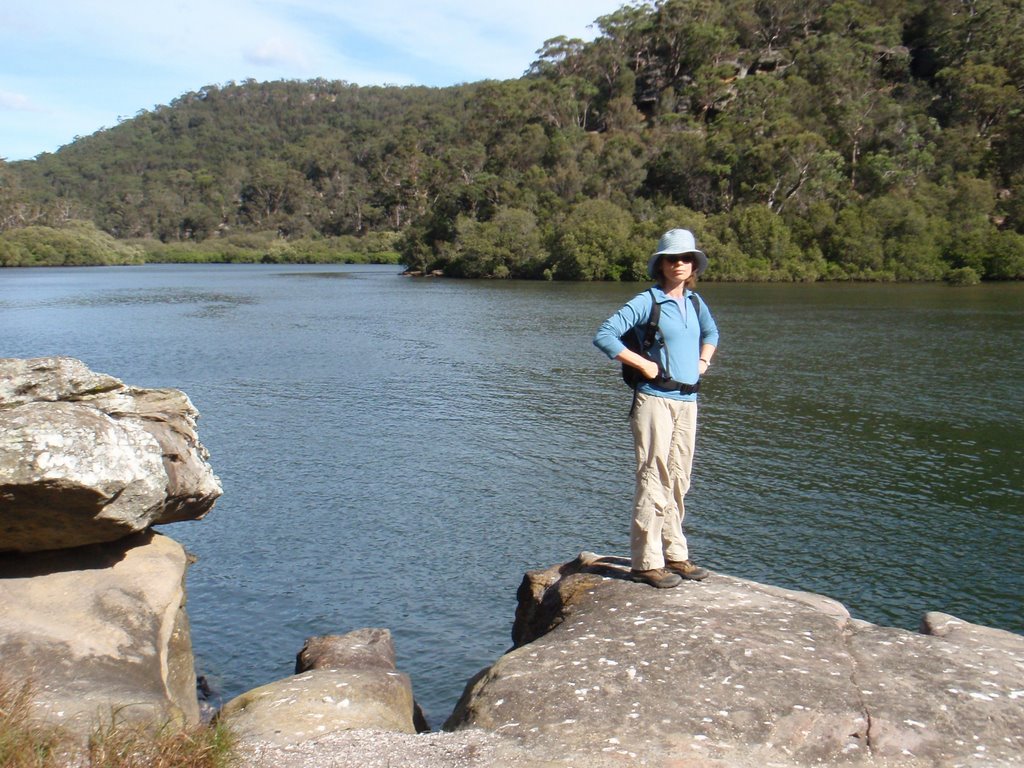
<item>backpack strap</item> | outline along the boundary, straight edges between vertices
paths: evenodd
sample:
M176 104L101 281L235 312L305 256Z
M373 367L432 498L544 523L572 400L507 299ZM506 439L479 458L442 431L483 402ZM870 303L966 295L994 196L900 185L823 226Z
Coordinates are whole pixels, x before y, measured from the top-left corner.
M652 298L652 307L642 344L642 349L645 354L652 347L656 339L660 317L660 305L657 301L652 289L648 289ZM688 385L682 385L670 379L665 372L660 370L661 366L659 361L659 380L667 383L669 389L678 389ZM700 300L695 292L691 291L689 297L694 309L699 329L700 307Z
M660 305L657 300L652 289L648 289L652 300L652 305L643 335L641 346L642 352L646 353L654 344L660 320Z
M654 343L660 319L660 305L657 301L652 289L647 289L652 298L652 308L645 329L642 345L644 351L648 350ZM700 307L700 300L696 293L691 291L689 298L693 306L699 327Z
M652 299L652 307L645 328L642 340L641 350L644 355L654 345L660 319L660 305L657 300L652 289L648 289ZM661 369L661 364L659 360L659 374L658 378L649 383L658 389L681 392L685 394L690 394L698 392L700 387L700 379L693 385L683 384L672 379ZM700 300L695 292L691 291L689 297L693 306L699 327L700 307ZM630 411L630 417L635 410L640 382L635 385Z
M648 318L645 324L640 346L640 354L646 357L648 352L653 346L656 339L660 318L660 306L654 293L652 287L647 290L651 297L652 303ZM638 396L638 391L641 380L639 378L633 386L633 395L629 414L630 418L635 410ZM659 372L661 367L659 362Z

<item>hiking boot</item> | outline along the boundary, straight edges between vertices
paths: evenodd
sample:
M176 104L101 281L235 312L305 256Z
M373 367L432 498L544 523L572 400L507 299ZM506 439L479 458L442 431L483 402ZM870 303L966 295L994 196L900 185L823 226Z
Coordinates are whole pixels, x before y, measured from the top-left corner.
M653 587L661 589L670 588L674 587L680 584L682 580L679 574L667 570L663 568L640 571L642 570L631 569L631 574L634 580L643 582Z
M679 575L683 578L691 580L702 580L708 577L710 571L695 564L691 560L677 561L667 560L666 567L669 571Z

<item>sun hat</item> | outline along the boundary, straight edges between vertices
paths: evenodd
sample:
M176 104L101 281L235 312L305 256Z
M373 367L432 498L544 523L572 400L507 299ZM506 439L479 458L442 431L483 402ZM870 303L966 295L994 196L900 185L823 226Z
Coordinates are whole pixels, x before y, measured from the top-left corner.
M684 229L672 229L663 234L658 242L657 251L650 257L647 268L648 276L652 279L656 279L656 267L661 256L669 254L686 254L691 253L696 256L696 262L694 266L694 275L699 275L705 271L708 261L706 254L696 248L695 238L691 231Z

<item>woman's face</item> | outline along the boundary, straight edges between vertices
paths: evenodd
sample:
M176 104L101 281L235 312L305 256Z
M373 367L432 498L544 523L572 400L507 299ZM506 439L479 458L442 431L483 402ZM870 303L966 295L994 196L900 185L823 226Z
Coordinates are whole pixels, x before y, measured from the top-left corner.
M695 265L696 257L692 254L666 254L660 259L661 273L665 280L670 283L678 283L683 282L692 275Z

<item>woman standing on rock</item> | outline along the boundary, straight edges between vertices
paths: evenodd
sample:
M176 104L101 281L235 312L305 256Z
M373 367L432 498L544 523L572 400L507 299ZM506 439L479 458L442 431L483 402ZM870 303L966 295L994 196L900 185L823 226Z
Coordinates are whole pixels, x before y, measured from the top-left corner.
M634 578L657 588L675 587L684 579L703 580L709 572L690 561L687 542L682 530L685 495L689 487L695 442L698 380L710 365L719 340L718 328L705 303L693 292L697 277L707 268L707 256L697 248L693 234L685 229L672 229L660 238L656 252L649 259L647 273L657 284L632 299L600 326L593 341L606 355L640 372L630 418L635 450L636 484L631 531L631 571ZM642 354L627 347L621 337L630 332L642 339L649 323L657 326L650 349Z

